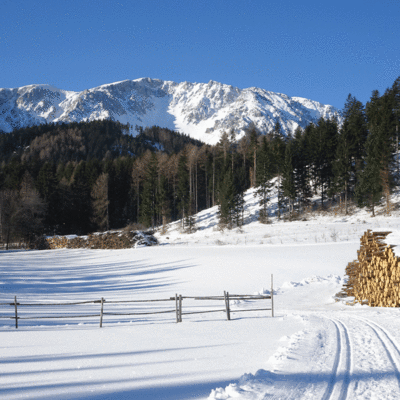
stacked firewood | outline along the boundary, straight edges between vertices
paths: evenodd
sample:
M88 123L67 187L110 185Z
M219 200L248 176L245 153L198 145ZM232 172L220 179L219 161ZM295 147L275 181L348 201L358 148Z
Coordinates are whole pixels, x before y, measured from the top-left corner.
M156 238L152 234L152 232L130 231L116 231L114 232L108 232L91 234L87 236L77 236L72 238L68 238L64 236L55 236L46 238L48 248L53 249L65 248L74 249L82 248L97 249L121 249L142 246L148 246L155 245L158 243Z
M400 259L394 255L392 248L395 246L386 245L384 240L390 232L373 232L369 229L361 238L361 247L358 252L358 259L349 263L346 268L347 282L344 286L342 294L349 296L354 296L355 302L372 306L387 307L400 307Z
M68 240L66 237L62 236L52 236L54 237L50 237L46 238L47 244L48 244L48 248L53 249L67 248Z

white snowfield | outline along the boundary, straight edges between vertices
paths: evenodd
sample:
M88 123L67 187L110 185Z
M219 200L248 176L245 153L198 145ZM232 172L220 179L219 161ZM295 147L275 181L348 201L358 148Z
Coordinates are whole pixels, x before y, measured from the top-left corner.
M257 207L250 190L246 198L246 224L242 229L222 232L215 229L215 207L198 214L198 231L192 235L180 234L177 223L172 224L165 235L158 235L161 246L124 250L61 250L0 253L0 303L13 302L16 295L19 303L64 303L105 298L103 328L99 328L100 303L52 307L18 306L19 328L15 330L14 319L0 319L0 399L161 399L170 400L193 399L341 399L400 399L400 350L399 309L347 305L332 298L342 287L344 270L348 262L356 258L360 237L366 229L394 232L386 238L389 244L400 244L400 215L369 217L367 212L361 211L351 217L325 215L298 222L280 222L274 217L268 226L251 220ZM239 310L270 307L270 300L232 302L231 321L227 321L225 312L184 315L182 323L175 323L175 313L114 316L106 313L174 310L175 302L107 304L111 300L168 299L177 293L186 296L222 295L225 290L232 294L269 294L271 273L274 277L275 318L271 318L271 311L235 312ZM199 302L183 299L183 311L224 308L223 302ZM31 320L21 318L51 314L67 316L63 318ZM0 316L14 316L14 306L0 306ZM97 317L67 318L79 314L93 314Z

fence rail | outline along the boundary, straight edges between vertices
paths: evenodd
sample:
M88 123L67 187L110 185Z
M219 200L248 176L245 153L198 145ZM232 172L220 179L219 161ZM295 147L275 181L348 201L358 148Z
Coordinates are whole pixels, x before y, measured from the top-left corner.
M216 296L184 296L176 294L170 298L162 299L136 300L114 300L108 301L103 298L95 300L55 303L23 303L17 301L17 296L14 297L14 302L6 302L0 303L0 306L10 306L14 307L14 315L0 315L0 319L15 319L15 328L18 329L18 320L51 319L89 318L96 317L100 318L100 328L103 326L103 316L133 316L175 313L177 323L182 322L182 315L189 315L221 312L225 312L227 320L231 320L231 313L243 312L264 311L270 310L272 318L274 315L273 278L271 274L271 290L270 295L246 295L230 294L224 290L224 295ZM80 305L87 305L90 304L100 304L100 314L69 315L71 314L57 315L21 316L21 307L50 307ZM106 304L118 304L164 302L171 302L172 300L175 304L175 308L158 311L122 312L105 312L104 309ZM197 311L190 311L183 312L183 300L206 301L224 301L225 308L212 309ZM231 300L270 300L270 307L255 308L247 309L231 309Z

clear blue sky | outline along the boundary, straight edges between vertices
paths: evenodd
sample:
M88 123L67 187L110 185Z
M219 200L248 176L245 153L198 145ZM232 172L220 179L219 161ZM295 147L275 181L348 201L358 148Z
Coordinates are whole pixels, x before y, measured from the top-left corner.
M257 0L157 0L108 1L104 0L1 0L0 15L0 87L7 88L46 82L62 89L78 91L117 81L145 77L176 81L206 82L213 80L242 88L255 86L293 96L305 97L342 108L348 93L352 94L365 104L369 100L372 90L378 89L382 94L400 74L400 2L396 0L365 1Z

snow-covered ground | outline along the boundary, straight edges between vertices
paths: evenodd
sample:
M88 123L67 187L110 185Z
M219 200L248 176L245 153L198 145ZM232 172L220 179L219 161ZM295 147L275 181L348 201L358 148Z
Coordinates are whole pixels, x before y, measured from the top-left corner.
M16 295L19 303L39 303L86 301L105 298L104 312L141 312L174 310L174 302L107 304L113 300L168 299L177 293L186 296L222 295L225 290L232 294L269 294L271 273L274 277L275 318L270 311L238 312L233 311L270 306L270 300L233 302L232 320L227 322L225 312L183 315L183 323L176 324L174 312L152 315L126 316L105 315L101 330L98 317L29 320L20 318L18 331L12 319L0 319L0 399L161 399L165 400L198 399L400 399L400 350L399 309L349 306L332 298L342 287L344 270L348 262L356 258L360 237L366 229L393 231L386 243L400 244L400 215L370 217L367 211L359 211L351 217L333 213L308 217L306 221L282 222L273 217L271 224L263 225L254 220L256 201L250 190L246 197L245 226L221 233L216 226L215 208L198 213L197 232L190 235L179 232L179 223L172 224L164 235L158 234L161 246L123 250L61 250L0 253L0 303L13 302ZM100 303L52 307L18 307L19 316L99 314ZM225 307L222 302L199 302L183 299L183 312ZM14 306L0 306L0 316L13 316Z

